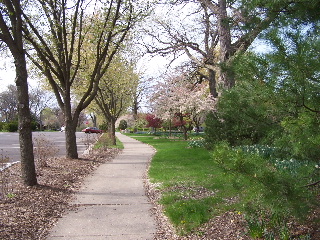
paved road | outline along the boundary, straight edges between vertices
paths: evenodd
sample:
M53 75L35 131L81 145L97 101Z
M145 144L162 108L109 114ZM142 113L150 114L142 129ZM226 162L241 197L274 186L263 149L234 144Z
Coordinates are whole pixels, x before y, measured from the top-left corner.
M12 162L20 161L20 154L19 137L18 133L0 132L0 160L2 156L9 157L9 161ZM65 156L66 151L65 150L65 132L33 132L33 139L38 138L43 138L47 140L59 149L57 156ZM78 153L80 156L86 149L87 142L92 141L99 135L95 134L86 134L81 132L77 132L76 135L77 139Z

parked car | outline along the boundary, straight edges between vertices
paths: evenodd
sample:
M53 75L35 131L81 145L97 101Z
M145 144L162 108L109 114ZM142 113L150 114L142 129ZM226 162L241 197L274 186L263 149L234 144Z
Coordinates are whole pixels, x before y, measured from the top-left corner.
M87 133L102 133L103 131L95 127L88 127L84 129L83 128L82 132Z

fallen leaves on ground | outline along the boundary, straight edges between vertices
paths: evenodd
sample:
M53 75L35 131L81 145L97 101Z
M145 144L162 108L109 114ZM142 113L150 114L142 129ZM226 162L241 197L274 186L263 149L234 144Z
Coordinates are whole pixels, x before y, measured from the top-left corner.
M29 240L44 239L56 221L62 216L64 212L73 208L70 204L76 191L78 191L85 177L91 173L101 164L112 160L119 151L118 149L107 149L103 150L99 149L98 151L93 151L89 156L78 159L57 158L47 159L47 167L38 168L37 173L38 185L30 187L24 185L21 178L21 173L20 164L16 164L5 170L1 177L3 181L7 181L6 188L6 194L0 200L0 239L20 239Z

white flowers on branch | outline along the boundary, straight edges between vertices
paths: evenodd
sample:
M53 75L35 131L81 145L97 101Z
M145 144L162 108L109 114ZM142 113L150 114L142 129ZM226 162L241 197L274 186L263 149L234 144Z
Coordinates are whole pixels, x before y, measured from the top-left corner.
M185 79L184 75L175 77L171 77L164 82L159 82L155 87L154 93L151 98L151 106L155 114L159 117L165 120L172 119L175 114L188 114L192 118L207 114L210 111L214 110L216 99L213 98L209 91L208 83L192 83Z

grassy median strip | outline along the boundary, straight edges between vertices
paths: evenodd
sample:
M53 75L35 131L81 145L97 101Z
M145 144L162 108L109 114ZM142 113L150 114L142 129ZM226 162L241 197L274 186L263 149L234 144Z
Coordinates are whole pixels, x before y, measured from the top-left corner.
M149 174L152 183L156 184L161 191L162 196L160 203L164 206L165 212L180 234L187 234L193 231L213 217L228 211L232 211L242 215L248 222L248 235L254 238L285 235L288 231L287 222L294 217L301 219L307 215L309 208L314 205L315 194L304 186L312 173L314 166L306 164L296 167L294 173L287 170L291 168L277 168L277 164L260 155L233 148L224 143L218 144L214 150L210 151L202 147L190 147L187 141L149 135L143 136L129 135L158 149L151 163Z

